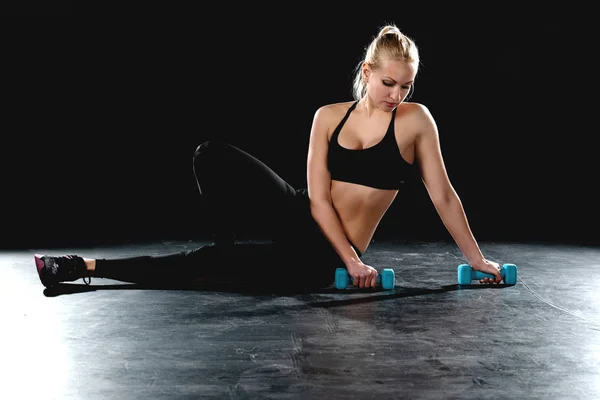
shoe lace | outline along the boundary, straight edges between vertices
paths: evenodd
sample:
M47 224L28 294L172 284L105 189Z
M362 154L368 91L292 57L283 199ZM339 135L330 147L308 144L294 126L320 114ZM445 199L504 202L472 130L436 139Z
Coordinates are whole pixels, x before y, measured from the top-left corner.
M89 273L86 268L85 276L84 274L83 280L86 285L90 285L91 283L91 277ZM86 279L87 277L87 281Z
M91 283L91 276L88 270L84 266L84 273L83 280L86 285L90 285ZM76 263L75 260L78 257L75 255L67 255L65 258L72 260ZM87 281L86 279L87 277Z

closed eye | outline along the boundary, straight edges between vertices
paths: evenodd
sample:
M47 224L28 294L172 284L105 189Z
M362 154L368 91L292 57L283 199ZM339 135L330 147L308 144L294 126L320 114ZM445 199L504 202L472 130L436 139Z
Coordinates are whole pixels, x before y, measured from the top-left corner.
M382 83L386 86L391 87L395 85L395 83L391 82L382 81L384 82ZM402 88L404 89L408 89L406 90L410 89L411 85L403 85Z

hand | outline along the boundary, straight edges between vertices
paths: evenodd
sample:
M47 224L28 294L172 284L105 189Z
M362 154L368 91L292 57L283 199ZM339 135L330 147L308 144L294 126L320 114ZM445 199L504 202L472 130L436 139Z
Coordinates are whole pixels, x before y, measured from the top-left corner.
M495 283L499 283L502 281L502 277L500 273L502 266L498 263L484 259L471 265L474 270L482 271L481 272L494 275L494 279L486 277L478 281L481 283L486 283L490 284Z
M377 283L377 279L378 273L376 269L359 261L353 261L346 264L346 268L349 274L353 279L353 285L358 287L363 288L375 287Z

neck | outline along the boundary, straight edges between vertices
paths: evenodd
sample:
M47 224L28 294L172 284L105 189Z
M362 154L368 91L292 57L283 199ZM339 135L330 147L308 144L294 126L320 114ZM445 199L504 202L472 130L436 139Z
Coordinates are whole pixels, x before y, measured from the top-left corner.
M362 98L361 98L358 103L356 108L358 109L359 108L363 109L367 118L370 118L380 113L381 111L376 105L371 102L367 96L366 96Z

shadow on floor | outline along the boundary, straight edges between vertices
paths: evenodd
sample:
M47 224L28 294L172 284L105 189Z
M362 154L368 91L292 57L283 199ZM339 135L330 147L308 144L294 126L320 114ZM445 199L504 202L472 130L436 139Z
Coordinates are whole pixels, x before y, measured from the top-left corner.
M337 295L362 294L371 296L356 297L310 303L303 306L319 307L326 308L382 301L399 298L403 298L462 290L499 289L513 286L514 285L499 284L445 285L435 289L402 287L398 286L391 290L383 290L379 288L355 288L351 287L341 290L334 287L320 288L315 289L295 287L276 289L272 287L263 287L251 286L236 282L212 282L199 284L177 285L126 283L103 285L90 285L70 283L63 283L51 288L46 288L43 294L47 297L52 297L98 291L127 290L160 290L210 292L225 292L251 296L288 296L314 294Z

